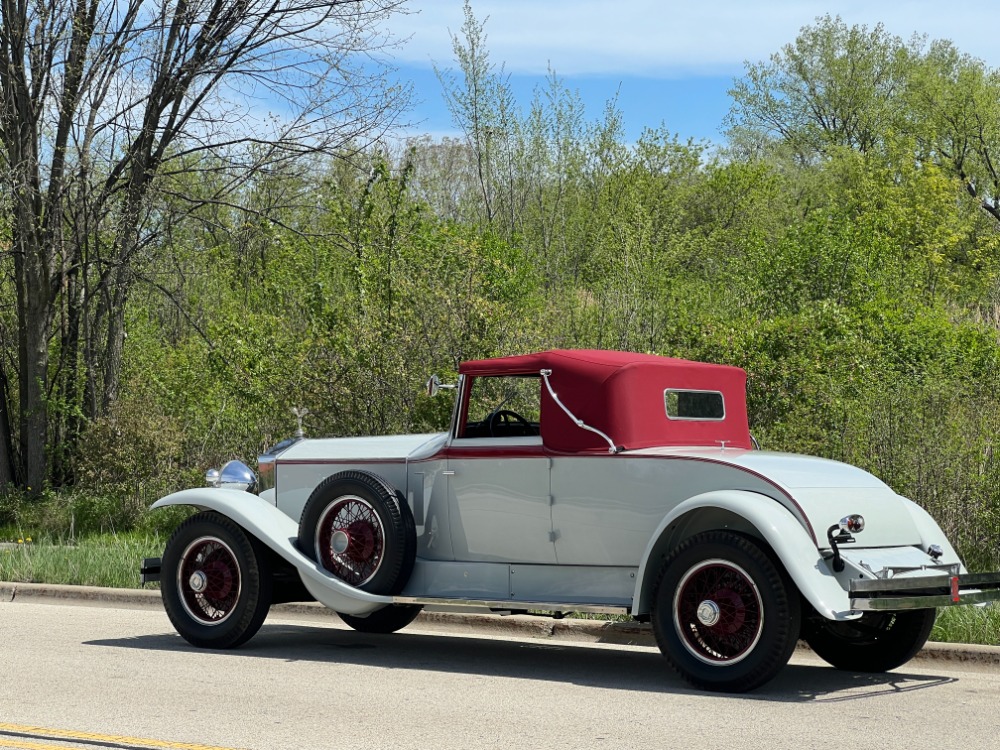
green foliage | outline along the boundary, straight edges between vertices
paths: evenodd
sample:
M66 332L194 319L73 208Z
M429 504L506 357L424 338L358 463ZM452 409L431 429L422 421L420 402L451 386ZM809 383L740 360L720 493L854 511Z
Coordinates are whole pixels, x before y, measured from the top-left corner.
M155 490L136 495L134 487L114 485L105 488L44 491L39 498L25 494L10 493L0 496L0 542L29 537L37 542L74 543L79 539L104 534L131 533L169 535L179 522L191 513L190 509L177 507L151 512L147 509L162 493Z
M745 79L738 81L730 93L735 104L729 121L737 128L747 128L789 141L803 159L834 146L847 146L865 152L879 148L899 116L898 102L909 57L901 40L887 33L881 23L872 29L862 26L847 26L840 18L827 15L817 19L814 25L803 28L794 42L785 46L766 63L749 64Z
M209 200L219 186L179 175L161 197L165 217L175 194L205 200L171 225L140 270L148 293L128 301L121 393L106 417L86 423L69 402L51 402L68 430L79 423L79 449L64 456L77 486L33 503L10 497L0 500L0 523L43 528L53 535L135 528L166 533L178 515L144 510L157 496L200 482L204 470L232 458L247 460L297 429L292 407L308 410L303 424L308 435L352 435L441 430L449 420L450 399L421 397L431 372L450 380L463 360L556 347L610 347L737 364L748 370L750 425L765 447L827 456L863 466L932 512L973 567L1000 566L1000 477L994 461L999 423L1000 233L987 199L969 200L976 184L988 186L996 136L995 73L943 43L903 42L884 32L823 17L767 62L751 66L736 87L731 141L725 152L678 139L663 124L628 143L615 100L594 120L555 72L523 111L513 99L502 70L490 63L484 27L466 6L466 23L455 41L457 72L440 72L461 140L415 139L403 148L347 148L340 158L258 175L228 204Z

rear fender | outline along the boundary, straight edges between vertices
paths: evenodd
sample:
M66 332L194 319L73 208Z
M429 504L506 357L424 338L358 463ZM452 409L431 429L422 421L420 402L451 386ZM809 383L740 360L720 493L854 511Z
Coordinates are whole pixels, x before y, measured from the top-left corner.
M302 554L297 545L298 526L296 522L265 500L244 491L220 488L196 488L178 492L162 498L152 505L150 509L185 505L217 512L231 519L297 569L305 587L316 600L334 611L352 615L364 615L393 602L392 597L377 595L355 588L332 576L313 560Z
M706 493L688 499L680 504L662 520L643 554L633 600L632 615L641 615L650 612L653 591L663 560L685 539L696 533L711 529L725 529L754 536L763 540L772 548L799 591L820 614L829 619L842 620L855 619L861 613L851 613L849 596L828 566L811 537L798 520L785 508L770 498L757 493L739 490L726 490Z
M921 548L926 552L931 545L937 545L941 547L943 554L938 562L945 564L960 563L960 573L968 573L958 554L948 540L944 532L926 510L909 499L902 498L905 506L913 520L921 537Z

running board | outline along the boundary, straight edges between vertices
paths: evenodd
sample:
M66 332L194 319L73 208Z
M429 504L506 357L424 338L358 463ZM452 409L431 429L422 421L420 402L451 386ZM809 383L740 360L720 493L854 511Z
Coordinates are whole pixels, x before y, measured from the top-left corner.
M416 604L447 609L486 609L498 613L507 613L533 610L557 613L579 612L593 614L630 615L630 605L605 605L590 603L577 603L565 602L557 603L533 601L487 600L421 597L392 596L393 604ZM160 581L161 572L161 558L145 558L140 570L142 584Z
M505 600L485 600L423 597L393 596L393 603L403 605L417 604L442 608L465 609L471 608L486 609L496 612L529 611L562 612L577 612L593 614L608 614L629 616L631 607L627 605L606 605L587 603L523 601Z

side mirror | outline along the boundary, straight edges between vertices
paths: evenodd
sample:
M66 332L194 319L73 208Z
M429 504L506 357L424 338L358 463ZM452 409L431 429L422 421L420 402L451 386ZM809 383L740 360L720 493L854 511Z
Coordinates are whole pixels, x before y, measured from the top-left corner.
M433 374L428 380L426 384L426 392L429 397L434 397L442 390L454 390L457 386L454 384L444 384L436 374Z
M440 378L435 374L428 379L426 386L426 392L429 397L435 397L440 390L441 384Z

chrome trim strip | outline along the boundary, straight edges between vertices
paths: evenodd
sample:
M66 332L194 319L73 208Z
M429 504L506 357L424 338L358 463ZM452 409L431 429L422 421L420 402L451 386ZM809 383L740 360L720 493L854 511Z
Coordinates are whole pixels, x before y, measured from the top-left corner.
M441 598L399 596L393 596L393 604L420 604L441 607L467 608L472 607L496 610L509 610L514 609L539 610L555 612L580 612L598 614L605 614L628 615L630 611L630 605L617 606L576 603L558 603L530 601L504 600L503 601Z
M861 593L869 594L892 593L917 590L940 589L944 592L950 588L953 576L947 575L933 575L916 577L880 579L850 580L850 594ZM960 588L972 589L986 587L993 589L1000 589L1000 573L983 573L979 574L967 574L957 575ZM1000 591L997 591L997 598L1000 598Z
M850 599L851 610L862 611L876 611L922 609L976 604L1000 600L1000 591L996 590L988 591L974 591L966 593L961 593L958 601L954 601L951 595L939 595L862 599Z

